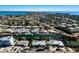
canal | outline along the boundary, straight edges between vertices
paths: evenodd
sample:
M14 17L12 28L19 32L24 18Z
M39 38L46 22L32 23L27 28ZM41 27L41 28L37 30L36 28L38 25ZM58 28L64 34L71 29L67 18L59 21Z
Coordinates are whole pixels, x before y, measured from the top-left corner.
M61 34L36 34L30 35L32 34L28 35L21 34L13 36L17 39L20 39L24 37L24 38L29 39L34 39L38 38L49 39L49 38L54 39L58 39L62 38L63 35Z

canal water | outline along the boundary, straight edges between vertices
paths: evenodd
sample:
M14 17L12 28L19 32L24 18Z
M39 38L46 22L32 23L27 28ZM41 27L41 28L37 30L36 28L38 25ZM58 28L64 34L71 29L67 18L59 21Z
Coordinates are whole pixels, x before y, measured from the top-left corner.
M48 38L53 39L58 39L62 37L62 35L60 34L39 34L29 35L25 35L21 34L23 35L15 35L14 37L17 39L25 37L27 39L32 39L41 38L50 39Z

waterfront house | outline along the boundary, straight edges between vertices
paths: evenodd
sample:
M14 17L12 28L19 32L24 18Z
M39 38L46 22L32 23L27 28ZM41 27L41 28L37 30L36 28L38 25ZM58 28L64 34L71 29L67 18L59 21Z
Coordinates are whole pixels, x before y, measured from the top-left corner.
M30 29L24 29L24 33L26 34L30 34Z
M48 32L51 33L56 33L56 31L52 29L49 29Z
M30 33L35 34L39 34L39 28L36 28L30 31L32 32Z
M56 40L52 40L52 39L48 41L48 44L54 46L58 46L63 47L65 45L61 42L63 41Z
M18 46L27 47L29 50L29 41L25 40L21 40L23 41L18 41L16 45Z
M39 33L42 34L49 34L49 32L47 30L43 29L39 30Z
M46 46L46 41L44 40L34 40L33 39L32 46Z
M34 48L36 52L43 51L47 48L46 44L47 44L45 40L33 40L32 43L32 48Z
M0 40L0 46L6 46L13 45L15 40L13 37L14 36L8 36L6 37L1 37Z

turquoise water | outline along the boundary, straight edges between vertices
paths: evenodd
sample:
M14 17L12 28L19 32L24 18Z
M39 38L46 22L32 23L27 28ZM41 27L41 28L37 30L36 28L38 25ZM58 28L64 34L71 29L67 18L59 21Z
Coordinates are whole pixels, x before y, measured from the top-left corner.
M30 11L0 11L0 15L21 15L32 14L33 12L32 11L28 12ZM41 11L41 12L54 13L67 13L73 15L79 15L79 11ZM40 11L35 11L38 12Z
M32 13L33 12L29 12L21 11L0 11L0 15L24 15Z

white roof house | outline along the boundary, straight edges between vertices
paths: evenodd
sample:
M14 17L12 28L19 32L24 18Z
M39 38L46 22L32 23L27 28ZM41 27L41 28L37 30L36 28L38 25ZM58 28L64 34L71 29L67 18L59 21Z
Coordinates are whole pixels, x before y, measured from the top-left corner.
M3 27L5 25L0 24L0 27Z
M20 29L16 29L15 32L22 32L22 30Z
M39 33L44 34L49 34L49 32L47 30L43 29L42 28L39 32Z
M72 27L67 28L72 32L76 32L76 29Z
M51 40L47 43L50 45L54 45L63 46L65 45L60 41L55 40Z
M74 20L70 20L75 23L78 21Z
M38 28L38 26L33 26L33 28Z
M0 28L0 32L2 32L2 30L4 29Z
M78 29L79 29L79 27L74 27Z
M52 29L51 30L47 30L52 33L56 33L56 31Z
M15 40L13 37L14 36L9 36L5 37L1 37L0 40L0 45L13 45Z
M28 29L22 28L22 30L21 28L22 32L30 32L30 30Z
M29 33L31 31L29 29L19 28L20 29L16 29L13 31L20 33L24 32Z
M66 23L61 23L62 25L66 25Z
M71 27L73 25L71 24L65 24L69 27Z
M31 33L35 33L38 34L39 32L39 28L34 28L36 29L31 30Z
M19 41L18 40L17 45L22 45L28 47L29 41Z
M30 34L30 29L25 29L25 33L28 34Z
M11 26L11 28L17 28L19 26Z
M12 29L7 28L6 31L9 32L14 32L14 30Z
M31 26L26 26L26 28L31 28Z
M65 27L66 27L66 25L63 24L61 25L58 26Z
M46 45L46 41L42 40L43 41L34 40L32 43L33 46L37 46L40 45L41 46L45 46Z
M79 32L79 27L75 27L78 32Z
M71 24L74 26L78 26L78 24Z

